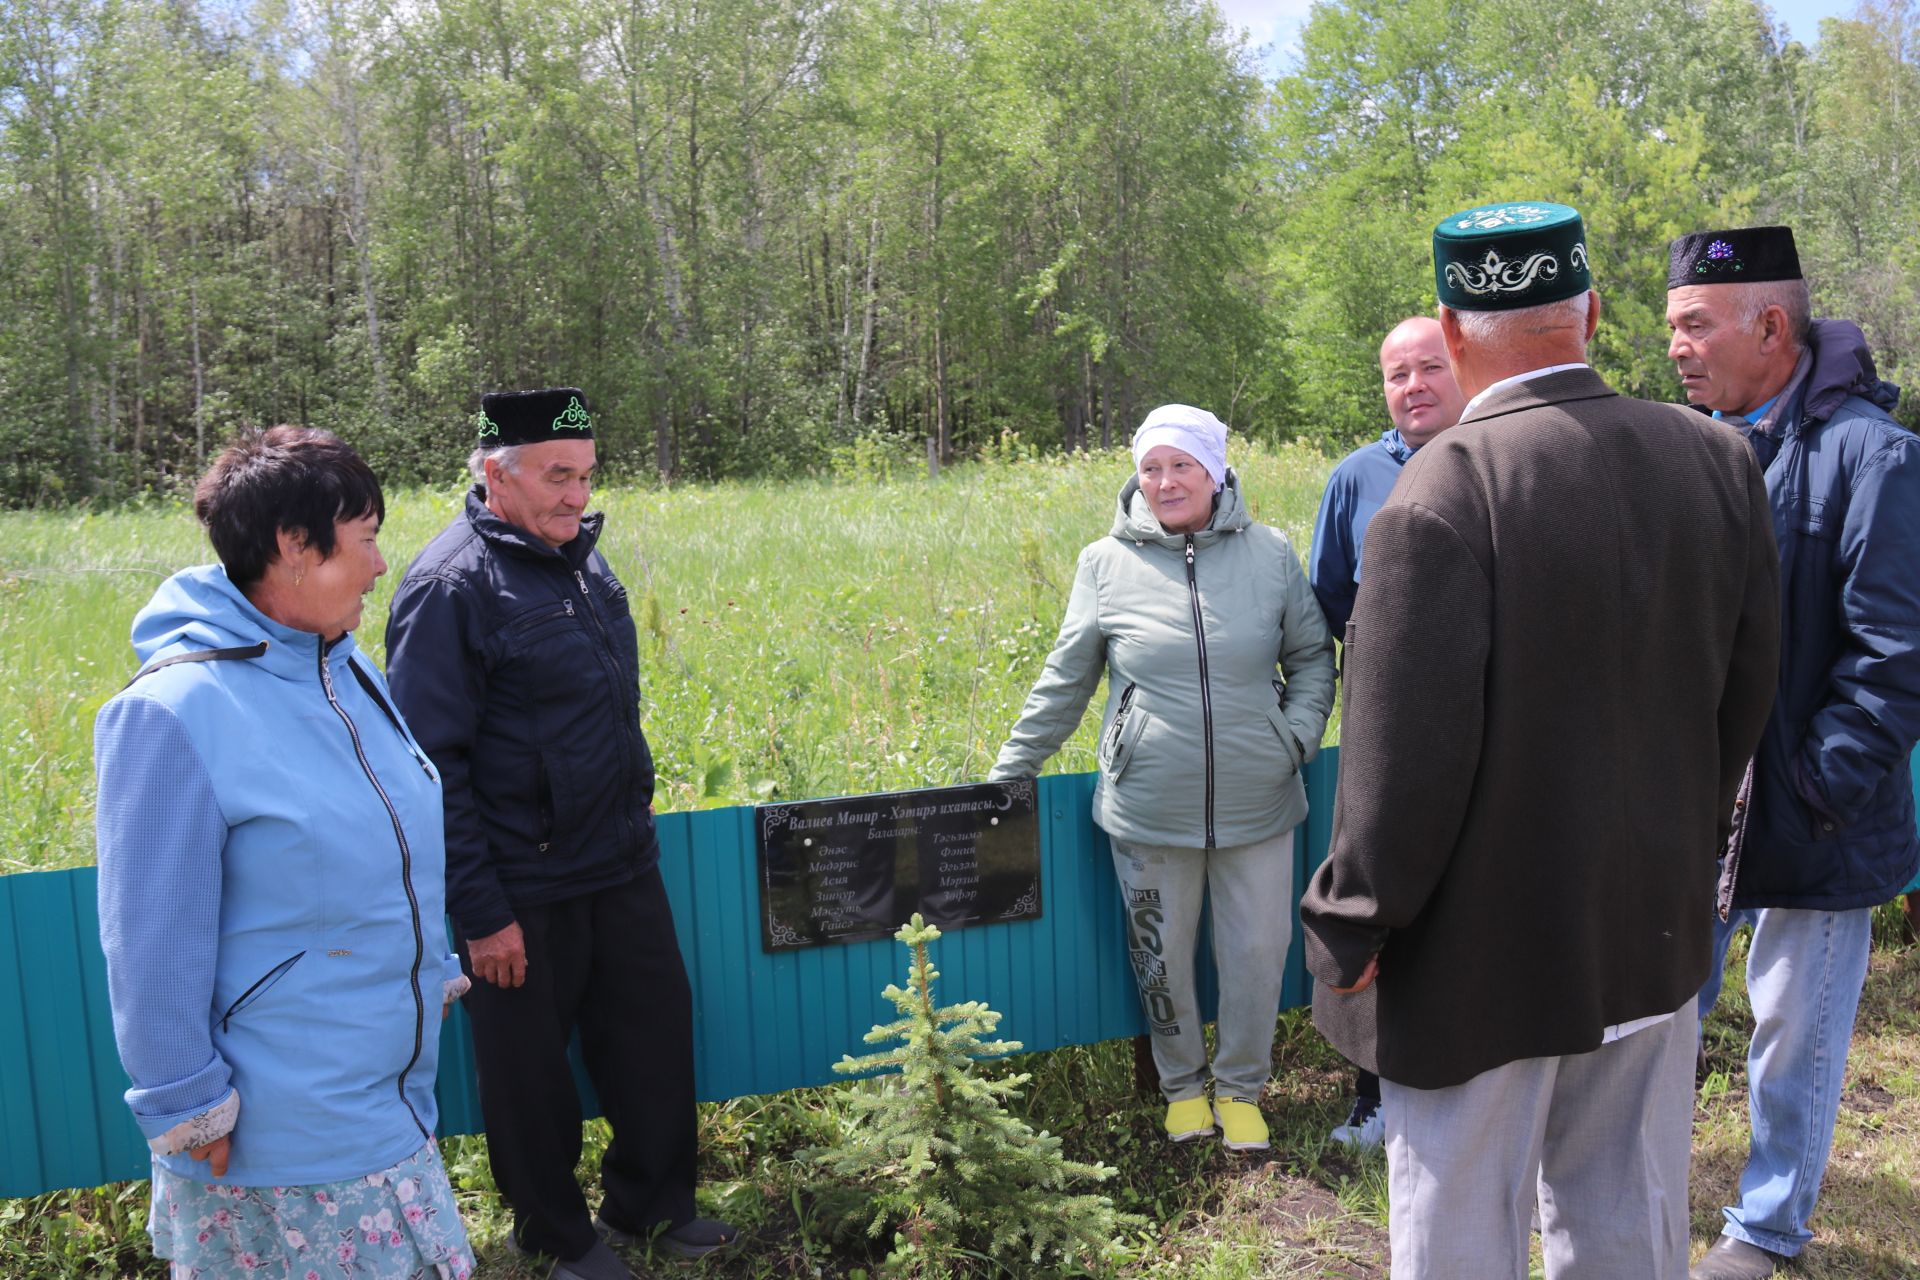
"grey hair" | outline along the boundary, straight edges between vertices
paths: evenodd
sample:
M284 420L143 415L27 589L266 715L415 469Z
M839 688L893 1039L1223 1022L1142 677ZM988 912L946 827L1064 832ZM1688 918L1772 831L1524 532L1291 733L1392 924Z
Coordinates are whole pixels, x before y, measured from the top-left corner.
M1766 308L1778 305L1785 312L1789 334L1796 348L1804 349L1807 345L1811 322L1811 307L1809 287L1804 279L1778 281L1744 282L1733 285L1741 322L1747 328L1755 328Z
M1475 346L1503 346L1526 338L1542 336L1570 329L1577 331L1583 342L1593 293L1587 291L1575 296L1531 307L1492 311L1453 311L1462 337Z
M470 455L467 463L470 474L475 481L485 482L485 461L496 460L502 468L510 471L516 469L520 453L524 445L506 446L482 446L475 449Z

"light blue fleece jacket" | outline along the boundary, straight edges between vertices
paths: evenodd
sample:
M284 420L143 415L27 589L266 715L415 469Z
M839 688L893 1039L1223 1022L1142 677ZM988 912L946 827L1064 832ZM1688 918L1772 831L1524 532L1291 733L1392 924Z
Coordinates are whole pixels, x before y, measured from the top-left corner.
M255 1186L315 1184L362 1176L398 1163L428 1140L438 1117L433 1093L444 982L460 974L446 946L440 782L426 755L353 674L356 665L391 704L380 675L347 635L331 645L262 615L216 565L183 570L164 583L134 621L133 643L143 667L188 652L265 645L256 656L170 665L141 676L100 710L95 735L100 918L119 1055L133 1083L125 1098L150 1141L209 1116L238 1094L226 1183ZM213 1182L209 1165L182 1152L155 1157L177 1175Z

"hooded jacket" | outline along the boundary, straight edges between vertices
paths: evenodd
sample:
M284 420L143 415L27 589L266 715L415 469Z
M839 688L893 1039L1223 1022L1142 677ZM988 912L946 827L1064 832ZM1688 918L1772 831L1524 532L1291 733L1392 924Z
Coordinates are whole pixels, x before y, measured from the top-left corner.
M489 511L476 484L461 514L408 566L392 602L385 639L397 702L445 778L449 909L467 938L487 937L514 922L514 907L556 901L623 883L657 864L658 844L650 808L655 782L654 764L638 718L638 645L626 593L595 546L604 518L589 514L576 537L557 550Z
M1910 756L1920 733L1920 440L1889 417L1900 389L1879 379L1861 330L1848 321L1816 321L1805 357L1771 412L1741 429L1762 465L1780 554L1781 658L1779 692L1756 757L1752 805L1734 887L1734 906L1841 910L1876 905L1900 893L1920 863Z
M1349 453L1330 473L1316 520L1307 564L1311 585L1331 629L1341 633L1351 616L1361 574L1365 527L1385 502L1406 463L1416 452L1395 427L1387 429L1379 438Z
M1334 692L1333 648L1325 620L1289 543L1280 531L1251 521L1230 469L1210 525L1194 534L1169 533L1160 526L1134 477L1120 491L1111 534L1083 549L1058 639L989 777L1030 777L1073 734L1103 674L1108 675L1108 696L1099 747L1093 818L1109 835L1129 842L1199 849L1247 844L1282 833L1306 816L1306 797L1298 770L1317 753Z
M393 712L380 675L347 635L332 644L275 622L254 607L217 564L177 572L134 619L133 642L144 672L99 711L95 732L100 921L118 1049L132 1083L125 1098L149 1141L198 1125L202 1140L232 1134L228 1184L282 1186L339 1181L391 1167L429 1141L438 1116L433 1092L444 985L461 974L445 945L441 801L438 773ZM172 1173L211 1182L209 1166L182 1153L155 1156ZM206 651L233 651L220 660L163 661Z

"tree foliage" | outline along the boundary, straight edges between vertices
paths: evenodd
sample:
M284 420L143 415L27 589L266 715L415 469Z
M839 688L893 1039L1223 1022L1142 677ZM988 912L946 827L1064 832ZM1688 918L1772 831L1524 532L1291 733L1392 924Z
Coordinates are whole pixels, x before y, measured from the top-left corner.
M927 948L942 935L917 913L894 935L912 954L906 988L891 984L882 993L901 1015L867 1034L868 1044L895 1042L894 1047L833 1064L841 1074L883 1073L872 1090L849 1098L860 1122L838 1146L813 1156L827 1172L873 1192L866 1214L871 1234L893 1227L895 1245L884 1268L890 1273L919 1276L951 1275L969 1256L1101 1270L1115 1257L1118 1231L1139 1220L1117 1213L1106 1196L1073 1190L1075 1184L1105 1181L1117 1170L1066 1158L1059 1137L1034 1130L1006 1109L1030 1076L991 1077L977 1071L978 1060L1018 1051L1018 1043L990 1039L1001 1017L978 1001L936 1008L932 987L939 976Z
M1271 84L1208 0L429 0L15 0L0 13L0 502L112 499L179 485L234 426L295 419L341 431L395 479L452 475L482 389L570 381L592 393L613 468L670 477L801 470L877 440L965 455L1013 430L1028 447L1077 449L1120 442L1153 403L1198 401L1252 434L1345 444L1379 429L1376 344L1391 323L1432 305L1427 236L1436 218L1467 203L1518 195L1568 200L1587 214L1605 306L1595 359L1625 390L1672 399L1661 321L1664 241L1713 222L1780 220L1796 226L1821 311L1857 317L1896 378L1920 339L1919 64L1912 0L1864 0L1853 19L1827 22L1816 50L1782 40L1758 1L1334 0L1314 6L1296 60Z

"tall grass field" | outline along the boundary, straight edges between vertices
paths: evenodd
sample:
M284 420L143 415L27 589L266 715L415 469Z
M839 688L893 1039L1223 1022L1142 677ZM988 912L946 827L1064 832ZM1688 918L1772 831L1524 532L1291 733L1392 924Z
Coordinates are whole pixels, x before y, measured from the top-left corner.
M604 488L594 502L608 517L600 546L629 590L641 635L643 720L657 759L662 810L950 784L983 778L1053 641L1080 546L1106 533L1129 461L1123 452L1039 460L1012 446L934 479L878 450L849 452L835 474L783 483ZM1158 1137L1159 1103L1136 1092L1132 1045L1120 1042L1034 1055L1009 1064L1035 1076L1021 1105L1034 1125L1065 1135L1069 1154L1118 1166L1109 1194L1152 1224L1133 1239L1124 1274L1145 1277L1386 1277L1384 1160L1328 1144L1351 1074L1295 1010L1277 1028L1274 1082L1264 1100L1276 1141L1267 1159L1232 1158L1214 1143L1169 1147ZM159 503L131 510L0 513L0 873L64 868L92 862L91 720L136 668L127 637L132 616L169 572L212 556L185 505ZM1884 913L1855 1040L1833 1159L1801 1274L1819 1280L1920 1278L1920 951L1901 943L1892 912ZM849 1119L843 1086L702 1106L703 1208L746 1229L740 1252L688 1269L635 1252L637 1268L658 1275L850 1277L872 1273L887 1246L841 1232L819 1203L799 1151L832 1143ZM0 1202L0 1277L164 1276L144 1241L145 1184ZM1710 1244L1746 1152L1744 944L1735 940L1726 993L1707 1030L1711 1069L1695 1120L1692 1207L1695 1254ZM1232 459L1255 517L1284 531L1303 557L1330 459L1306 449L1236 446ZM465 485L391 492L381 546L392 568L371 599L357 639L382 664L387 601L407 561L461 509ZM486 1277L543 1275L504 1247L508 1220L494 1194L481 1138L444 1143ZM1097 712L1049 766L1067 772L1090 770ZM607 1135L594 1123L582 1172L589 1177Z

